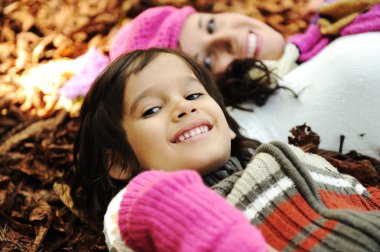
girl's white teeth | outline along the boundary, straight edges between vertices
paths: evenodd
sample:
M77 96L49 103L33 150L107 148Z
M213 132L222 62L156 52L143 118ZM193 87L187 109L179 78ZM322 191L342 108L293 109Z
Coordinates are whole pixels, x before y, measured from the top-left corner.
M190 130L190 136L192 137L196 135L196 134L195 130Z
M193 129L180 135L177 140L176 142L182 142L191 137L193 137L200 134L205 133L209 131L209 128L206 126L200 126L198 127Z
M248 37L248 57L250 57L250 58L254 57L255 52L257 44L257 38L255 34L251 33L250 33Z
M181 142L185 140L186 139L185 136L181 135L180 137L179 135L179 142Z

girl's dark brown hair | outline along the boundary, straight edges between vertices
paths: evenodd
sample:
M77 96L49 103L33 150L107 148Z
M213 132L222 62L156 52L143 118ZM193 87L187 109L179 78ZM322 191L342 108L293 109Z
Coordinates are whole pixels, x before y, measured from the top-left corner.
M217 83L224 98L225 104L227 106L231 106L245 110L247 109L241 106L243 103L250 102L262 107L271 95L275 93L279 89L286 89L293 93L297 98L297 96L293 91L286 87L279 85L277 81L279 77L272 72L262 61L254 59L242 59L238 60L235 60L231 63L223 74L216 76ZM249 72L255 69L258 74L256 77L252 78L249 73Z
M79 116L79 129L74 144L74 174L71 186L71 195L76 205L100 226L107 206L115 194L135 176L142 171L135 155L127 141L127 134L121 125L124 111L124 93L129 77L133 74L138 73L161 53L169 53L180 57L189 67L203 85L207 91L215 100L221 108L231 129L237 134L236 138L232 142L231 155L237 157L244 167L249 161L252 155L252 151L258 146L259 142L242 136L239 131L239 125L227 112L221 95L213 79L205 68L196 63L193 59L182 52L176 50L152 48L147 50L138 50L121 56L109 65L98 77L85 97ZM110 169L115 166L121 167L128 175L128 179L124 181L117 181L109 176Z

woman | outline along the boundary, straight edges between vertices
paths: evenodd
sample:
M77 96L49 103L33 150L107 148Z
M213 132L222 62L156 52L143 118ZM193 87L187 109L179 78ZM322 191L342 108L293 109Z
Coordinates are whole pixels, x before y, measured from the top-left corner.
M328 28L330 34L335 26L311 24L307 32L290 38L291 43L286 43L281 34L262 22L237 13L221 13L217 14L197 13L192 7L176 8L168 6L152 8L142 13L118 32L110 48L110 59L92 50L88 56L91 62L98 62L97 69L91 68L71 79L61 93L72 98L79 94L84 95L94 78L111 60L128 51L152 47L180 48L208 67L219 78L219 85L228 105L239 107L243 104L249 108L254 108L254 113L235 110L230 111L246 131L247 135L264 142L272 140L286 141L290 129L298 124L308 123L322 138L321 148L348 151L352 149L379 158L380 140L376 131L378 127L376 118L380 118L379 112L366 110L366 106L373 108L379 107L377 99L373 99L364 106L359 102L372 95L378 98L376 86L376 70L373 74L373 66L380 63L375 56L377 52L370 36L377 42L378 32L362 37L369 43L361 45L362 40L351 36L344 41L346 51L334 55L335 50L330 50L322 56L313 58L337 36L378 30L380 6L364 5L353 6L337 20L339 24L347 16L357 15L341 29L335 31L335 35L323 35L319 27ZM263 105L271 94L281 87L292 90L300 97L296 100L291 92L283 92L287 96L282 98L277 97L269 99L272 105L261 107L251 107ZM338 72L331 68L323 69L326 64L326 57L333 61L333 66L343 68L350 62L357 62L356 66L349 71L350 76L345 72ZM360 50L372 60L362 58L355 60L350 57L344 60L339 56L352 54L357 57L359 53L349 49L354 42L358 44ZM321 9L322 13L332 16L343 3L346 7L350 4L342 0ZM316 93L301 92L307 86L319 86ZM369 86L354 92L348 91L358 87L358 79ZM283 77L283 81L277 83L278 79L271 72ZM298 65L299 61L303 62L311 60L291 72ZM326 114L332 105L335 109L331 115ZM341 146L341 136L345 137L345 144ZM353 120L351 114L361 115ZM347 92L342 94L343 83ZM318 79L325 75L328 80ZM222 74L228 65L227 73ZM373 25L368 25L368 18ZM361 74L363 68L366 72ZM355 1L359 3L367 1ZM332 92L332 95L324 95Z
M90 64L76 76L71 79L60 92L64 95L73 98L78 95L84 95L95 78L108 63L124 53L139 49L144 49L153 47L174 48L179 48L193 57L210 69L215 75L223 73L229 64L236 59L244 59L248 57L254 57L260 60L274 60L279 58L283 52L285 41L282 35L269 26L260 21L238 13L220 13L216 14L198 13L192 6L187 6L180 9L170 6L162 6L148 9L120 29L113 40L110 47L109 58L92 49L84 56ZM84 87L80 91L78 87Z

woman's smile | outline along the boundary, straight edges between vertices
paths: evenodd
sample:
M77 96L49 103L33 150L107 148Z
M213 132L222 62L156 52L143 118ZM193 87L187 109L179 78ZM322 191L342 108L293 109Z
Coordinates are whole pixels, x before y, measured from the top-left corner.
M219 13L215 14L199 13L193 13L186 20L180 35L179 42L180 48L187 53L191 55L215 74L224 72L231 62L238 59L253 58L260 60L275 60L281 57L286 43L284 38L280 33L261 21L238 13Z
M245 58L257 58L257 55L259 55L262 42L262 39L260 35L255 33L251 31L249 31L247 36L246 47L246 54Z

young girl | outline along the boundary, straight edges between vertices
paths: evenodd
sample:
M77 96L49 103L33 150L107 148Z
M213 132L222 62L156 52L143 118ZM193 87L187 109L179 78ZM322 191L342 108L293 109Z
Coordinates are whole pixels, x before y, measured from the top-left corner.
M379 191L371 188L367 190L354 178L342 175L324 159L303 153L300 149L279 143L261 145L240 135L238 125L226 112L218 90L206 70L185 54L167 49L150 49L145 51L134 51L117 59L97 78L84 100L79 120L79 130L74 149L75 173L72 186L72 196L77 204L91 217L100 221L108 206L104 221L106 240L110 250L163 251L262 251L272 248L279 250L300 250L375 251L380 248L380 237L378 233L380 213Z
M94 219L100 221L112 197L131 179L144 170L163 170L170 171L186 169L196 170L202 174L208 174L223 166L232 154L240 159L243 164L247 163L251 156L250 150L257 147L258 143L240 135L237 123L226 113L220 96L208 73L182 53L159 49L145 51L138 51L121 58L110 65L96 81L86 97L81 110L79 133L74 146L76 170L72 187L73 195L79 205ZM250 228L247 232L257 237L258 242L247 248L262 248L264 241L242 216L226 218L230 221L243 222ZM230 207L228 211L237 212Z

